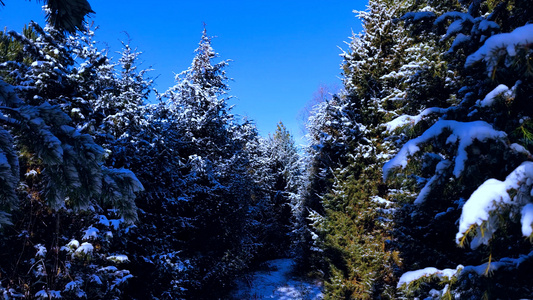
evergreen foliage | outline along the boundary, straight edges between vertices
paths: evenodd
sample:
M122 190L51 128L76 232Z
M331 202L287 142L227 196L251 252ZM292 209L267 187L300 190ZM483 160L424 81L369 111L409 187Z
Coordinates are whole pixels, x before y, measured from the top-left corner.
M343 65L345 91L328 103L319 105L310 120L312 166L317 166L310 175L310 183L319 197L306 196L322 205L323 212L314 217L314 226L326 264L326 299L394 298L398 296L415 297L505 298L509 295L520 297L531 297L531 291L523 286L532 245L520 236L530 236L529 153L529 107L522 104L529 101L531 27L531 14L520 0L512 3L501 1L370 1L367 12L359 13L365 31L353 39ZM511 276L513 268L519 272Z
M4 225L11 225L3 229L0 242L5 250L2 260L2 277L9 278L2 290L7 299L21 297L36 299L70 295L77 297L89 297L95 299L107 299L120 296L122 284L131 276L128 270L122 269L121 262L128 258L112 251L112 231L137 221L136 193L143 190L143 186L130 170L105 167L105 149L95 142L94 136L88 131L84 132L85 124L69 116L74 110L91 109L82 97L86 82L79 81L77 64L85 64L81 60L76 62L71 53L81 49L79 45L50 28L44 29L33 23L21 34L11 31L1 37L6 49L0 66L2 70L2 101L4 173L2 179L5 183L2 218ZM87 67L87 73L99 74L95 67Z
M126 42L116 63L97 46L90 30L66 36L62 30L73 31L83 23L83 18L42 28L33 22L21 32L0 32L0 245L3 251L0 260L1 292L5 299L211 299L224 298L237 277L265 260L293 256L299 263L299 271L324 279L325 299L455 298L460 299L532 298L533 291L530 286L533 231L533 112L532 9L527 1L474 0L468 1L370 0L366 11L357 12L365 31L354 35L343 54L343 91L316 104L307 123L309 146L302 158L291 135L280 121L274 133L262 139L252 121L238 119L231 112L226 60L219 61L205 27L190 67L176 76L176 84L163 93L156 93L157 103L148 104L153 82L138 62L140 53ZM71 3L84 16L91 10L81 2ZM64 14L60 8L50 10L51 16Z
M47 22L55 28L55 29L73 34L77 31L84 31L86 26L86 22L85 18L91 13L95 13L87 0L46 0L44 10L46 14ZM2 1L0 1L1 6L6 4Z

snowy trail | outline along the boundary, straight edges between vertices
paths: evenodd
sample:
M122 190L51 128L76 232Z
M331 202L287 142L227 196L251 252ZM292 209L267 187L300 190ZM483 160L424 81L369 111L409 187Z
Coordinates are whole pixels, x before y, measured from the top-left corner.
M299 280L290 275L293 269L294 263L293 259L279 259L266 262L268 270L254 272L245 280L238 281L238 287L235 293L233 293L233 299L240 299L244 300L251 299L267 299L290 300L313 300L322 299L322 284Z

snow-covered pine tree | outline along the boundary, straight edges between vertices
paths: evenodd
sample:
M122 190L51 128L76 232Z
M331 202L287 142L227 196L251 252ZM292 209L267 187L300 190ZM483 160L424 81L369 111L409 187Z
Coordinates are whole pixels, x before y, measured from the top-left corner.
M303 178L302 162L292 136L281 122L277 126L276 131L267 138L261 139L258 148L258 152L252 163L253 176L262 193L257 194L261 197L253 207L257 212L256 218L263 234L260 238L262 246L260 256L262 260L273 258L287 257L296 245L292 245L292 241L297 243L301 228L299 222L302 211L299 191Z
M324 174L330 173L330 186L328 190L322 191L320 199L325 212L320 216L315 214L313 224L317 231L319 246L323 252L326 264L326 297L362 299L380 297L393 297L394 268L399 262L399 258L390 249L389 245L391 224L387 212L386 190L380 179L380 166L391 149L385 142L379 126L390 112L385 98L392 93L387 88L389 82L382 77L396 70L402 65L403 58L396 54L412 45L412 38L393 22L406 9L405 4L399 5L393 1L370 1L367 10L359 13L365 31L360 35L354 35L349 50L343 54L345 60L343 67L345 92L318 107L318 113L311 118L311 125L318 124L310 128L310 132L324 141L311 143L319 155L331 159L330 163L319 169ZM329 149L337 149L335 153L320 153Z
M169 299L182 298L206 298L217 297L228 287L235 275L249 263L256 252L255 238L261 231L252 232L252 193L257 190L251 176L250 164L252 144L257 140L257 130L248 122L241 124L231 115L227 102L227 79L224 68L228 62L212 63L217 56L211 46L211 39L204 30L199 46L190 68L176 76L177 84L159 97L161 101L157 104L144 106L140 128L126 131L125 138L118 140L112 148L115 164L123 164L136 172L146 189L144 196L138 203L140 210L139 216L141 224L131 231L140 239L131 239L124 247L132 252L132 272L138 274L126 292L129 295Z
M407 270L401 277L398 286L408 297L515 298L531 297L532 292L525 278L530 277L531 243L522 237L531 237L530 203L531 159L530 129L531 107L525 104L531 102L531 44L533 40L533 28L525 23L531 22L531 9L522 1L463 1L458 10L440 12L433 20L436 33L452 44L446 57L449 71L458 74L451 86L449 95L442 95L448 105L429 109L415 116L401 116L389 124L403 124L406 133L410 131L411 139L404 144L396 156L384 166L384 176L391 182L403 178L402 188L404 197L397 213L397 242ZM427 111L437 113L428 119ZM409 119L409 124L401 121Z
M4 275L10 278L9 286L5 287L7 295L15 296L19 292L38 298L69 294L94 298L108 298L120 293L120 285L132 276L125 270L117 269L111 259L119 257L118 261L128 260L109 252L108 244L112 235L111 231L100 232L92 225L101 224L108 229L114 227L106 216L110 208L117 219L112 220L114 225L133 222L136 218L135 193L142 190L142 186L133 173L124 169L111 169L104 166L105 150L88 134L83 132L68 114L72 103L86 103L80 96L80 87L84 83L75 80L76 64L65 37L49 28L43 29L34 23L22 34L12 31L2 38L7 50L1 63L2 85L2 112L4 121L4 147L10 136L14 137L7 149L5 166L19 163L24 175L19 178L13 176L5 178L4 183L19 184L15 200L17 209L12 211L15 236L8 230L4 231L1 239L7 261L2 262ZM16 154L18 160L12 160L12 154ZM85 242L80 245L78 238Z
M445 90L441 83L447 82L446 66L435 42L413 36L403 28L402 17L414 7L425 11L415 16L419 24L431 23L435 15L434 9L418 1L370 1L367 11L359 13L364 29L363 33L353 37L349 50L343 54L345 61L343 65L345 92L316 108L317 112L310 120L310 132L314 138L311 144L315 151L315 162L321 157L331 160L318 169L324 175L329 173L330 183L329 192L320 194L325 213L313 215L321 248L328 264L326 275L326 296L334 298L371 298L379 297L394 298L395 292L396 269L402 264L400 253L394 247L394 205L393 201L395 191L389 189L381 179L381 167L397 149L396 140L402 141L401 136L391 135L384 127L385 122L404 111L418 111L426 102L420 99L421 95L430 95L435 86ZM433 102L439 102L440 98L434 97ZM417 29L424 31L424 26ZM419 85L419 90L412 85Z
M189 144L184 147L182 154L186 160L185 171L186 189L182 191L185 205L184 216L189 217L193 229L188 233L190 238L184 251L189 255L197 273L197 292L207 293L213 292L222 287L240 270L245 267L255 252L249 229L249 207L251 196L250 180L247 167L248 158L242 147L246 146L238 139L240 126L230 112L227 102L227 79L224 68L229 61L222 61L216 64L212 61L218 56L211 46L211 38L204 29L196 54L189 69L176 76L177 84L166 93L170 107L176 111L175 116L184 128L184 139Z

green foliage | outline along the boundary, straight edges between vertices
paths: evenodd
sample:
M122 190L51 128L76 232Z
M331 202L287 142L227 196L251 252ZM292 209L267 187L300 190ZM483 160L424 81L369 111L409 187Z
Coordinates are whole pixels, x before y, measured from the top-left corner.
M380 182L379 171L375 168L368 168L356 177L350 171L346 172L349 176L339 180L339 185L335 185L333 194L325 196L324 203L326 212L325 221L320 226L319 234L323 240L323 247L325 256L330 266L326 286L326 299L372 299L378 297L393 298L394 292L391 285L394 281L393 271L394 267L402 263L396 253L391 251L389 246L391 239L387 232L390 228L390 215L386 212L391 209L384 204L379 204L379 198L372 196L378 194Z

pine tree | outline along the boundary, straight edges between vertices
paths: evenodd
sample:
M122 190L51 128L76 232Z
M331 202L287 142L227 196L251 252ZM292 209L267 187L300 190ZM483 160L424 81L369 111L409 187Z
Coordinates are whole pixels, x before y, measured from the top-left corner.
M140 225L129 233L130 239L123 246L125 251L131 251L134 268L132 272L141 276L133 279L126 293L130 295L168 299L183 298L208 298L221 293L228 288L234 277L252 260L258 246L254 243L258 234L251 231L253 226L252 193L257 190L250 171L251 149L257 138L257 130L249 123L239 123L231 114L227 102L227 80L224 68L228 62L212 63L217 56L211 46L211 39L204 30L199 46L190 68L176 76L176 85L160 96L160 103L146 106L139 110L140 125L127 128L123 136L113 143L111 160L117 165L124 165L136 172L146 189L144 196L138 203L140 210Z
M367 11L358 13L363 23L364 32L353 37L349 50L343 53L345 61L343 66L345 91L317 108L317 113L311 119L312 146L316 155L323 163L318 169L322 176L326 193L322 192L318 198L325 211L321 214L314 214L314 226L318 235L318 246L323 251L326 263L326 298L361 299L381 297L394 298L395 293L396 271L402 263L400 252L394 247L395 211L395 190L381 180L381 168L388 157L397 151L396 141L404 139L387 131L385 122L404 112L419 112L428 103L439 103L439 98L421 100L437 87L447 90L439 85L447 80L446 65L443 60L443 52L433 51L436 46L431 40L417 39L402 27L402 20L415 19L424 25L435 18L435 13L429 8L417 15L410 16L405 14L414 7L422 8L425 4L414 1L370 1ZM424 30L423 26L416 30Z
M529 196L527 196L530 158L527 138L530 109L522 103L529 101L530 89L527 57L529 50L531 30L524 19L529 12L515 9L524 5L521 1L511 4L501 1L465 1L462 6L443 10L433 17L434 31L447 41L450 48L445 56L448 72L457 74L446 88L450 93L442 95L441 107L427 109L414 116L400 116L389 124L409 137L396 155L384 167L383 174L390 184L405 189L397 198L401 204L396 215L396 226L397 245L402 254L406 268L411 271L403 274L398 285L408 297L424 297L431 294L441 297L498 298L532 296L524 279L528 277L527 268L530 259L531 244L520 237L530 235L528 219ZM523 24L516 24L516 20L524 20Z
M233 137L239 126L229 112L225 95L228 88L226 84L227 79L224 68L228 62L211 63L217 56L211 46L211 40L205 29L190 68L175 77L179 83L167 93L171 107L177 111L176 117L183 124L185 137L190 144L185 148L187 189L183 192L186 199L185 216L190 218L193 227L187 249L193 259L193 263L200 274L198 280L204 291L210 290L215 291L214 287L222 285L244 267L253 255L253 242L248 234L248 208L250 201L250 192L247 171L247 157L242 150L243 144Z
M2 64L2 111L5 128L3 132L5 162L4 166L17 167L17 172L7 173L4 167L4 182L12 185L4 190L10 198L5 198L2 217L7 221L7 213L11 213L13 226L5 228L0 241L7 254L3 263L2 276L9 276L10 282L5 289L6 295L15 297L20 292L35 298L73 295L102 299L120 295L121 285L131 276L127 270L118 268L114 265L128 259L111 252L109 246L113 229L130 224L137 219L137 209L134 201L136 194L144 188L131 171L124 169L113 169L104 166L105 150L68 115L74 107L92 109L84 104L88 102L80 97L84 84L79 79L69 43L64 36L50 28L44 29L33 23L22 35L13 31L2 37L7 49ZM25 49L22 54L18 49ZM22 172L18 174L19 165Z
M303 178L302 162L299 155L292 136L281 122L277 126L276 131L268 137L259 141L257 157L252 161L253 178L260 189L255 196L259 198L254 207L257 211L257 220L260 224L263 233L260 239L263 246L260 255L261 259L287 257L296 245L292 244L291 240L298 240L300 227L299 220L301 212L301 202L299 191Z
M86 22L85 18L91 13L94 13L88 1L86 0L46 0L45 11L48 23L58 30L68 32L72 34L76 31L84 31ZM3 1L0 1L0 5L5 5Z

